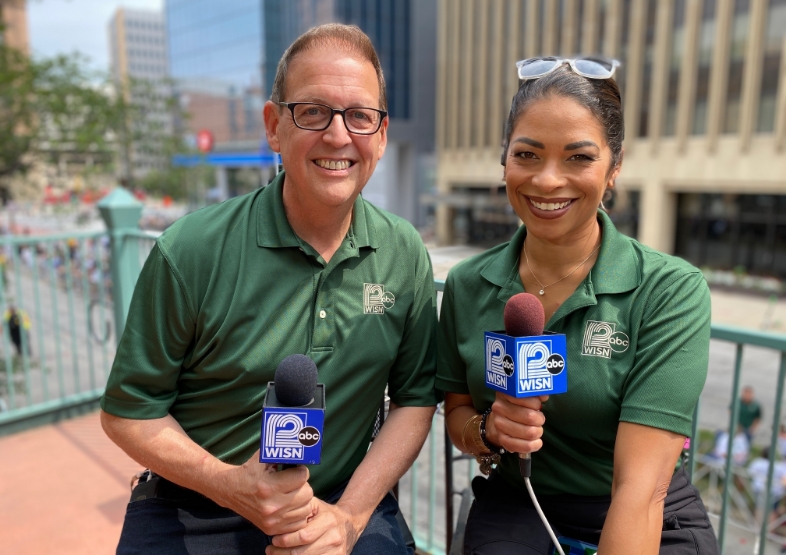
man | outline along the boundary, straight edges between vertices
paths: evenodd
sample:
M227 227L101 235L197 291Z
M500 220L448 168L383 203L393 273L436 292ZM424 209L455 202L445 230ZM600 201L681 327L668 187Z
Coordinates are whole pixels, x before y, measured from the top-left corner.
M387 493L413 461L426 438L437 398L434 389L435 298L430 262L418 235L409 224L368 204L358 196L385 150L387 123L384 83L379 61L367 36L354 26L326 25L311 30L294 42L280 61L271 97L263 109L269 145L282 156L284 170L267 188L181 218L159 239L142 272L102 404L104 429L129 455L155 473L154 486L139 484L129 505L117 553L259 553L265 545L267 555L294 553L407 553L395 521L396 501ZM280 360L293 353L305 353L315 361L327 394L322 465L281 470L258 462L260 415L266 386ZM369 450L375 415L387 384L391 401L389 417Z
M745 386L742 391L740 398L739 409L739 423L743 430L750 444L761 420L761 408L759 402L754 399L754 389L750 386Z

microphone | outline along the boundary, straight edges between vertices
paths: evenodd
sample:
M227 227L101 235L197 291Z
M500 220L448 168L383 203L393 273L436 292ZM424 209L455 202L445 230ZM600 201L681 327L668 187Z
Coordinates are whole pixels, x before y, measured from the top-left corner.
M542 335L545 325L545 314L543 306L540 302L534 295L527 293L520 293L511 297L506 304L504 309L503 316L504 325L506 334L513 337L538 336Z
M517 398L563 393L567 391L567 352L565 335L544 332L545 316L543 306L533 294L519 293L510 298L505 306L503 316L505 332L485 332L486 358L486 386ZM521 474L527 478L531 472L530 453L519 454Z
M315 363L307 356L300 354L293 354L282 360L276 369L273 382L269 382L263 405L260 446L260 463L293 465L300 464L319 464L321 458L322 438L324 426L325 400L324 385L318 383L318 373Z

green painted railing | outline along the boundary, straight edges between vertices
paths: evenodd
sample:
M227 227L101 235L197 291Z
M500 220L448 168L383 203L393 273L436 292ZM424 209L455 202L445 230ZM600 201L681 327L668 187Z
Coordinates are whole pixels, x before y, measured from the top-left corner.
M43 237L5 236L0 241L5 258L0 275L0 312L3 316L0 346L0 407L0 436L96 408L114 356L117 338L124 325L131 294L141 268L158 234L136 229L141 207L122 193L107 201L102 210L109 232L75 232ZM444 554L448 548L448 533L454 526L455 512L445 504L445 459L457 456L459 452L445 443L443 416L438 410L427 442L410 471L402 478L399 491L402 509L422 552ZM769 451L776 454L786 371L786 336L722 326L712 325L712 340L734 343L736 354L728 403L731 408L727 429L733 429L738 417L743 349L750 347L764 348L780 353L780 368L772 389L776 391ZM736 521L731 499L744 502L738 491L740 470L733 467L730 441L726 459L716 470L721 506L716 527L722 552L726 551L728 526ZM456 462L452 479L455 492L466 489L477 472L477 464L466 459ZM767 516L755 521L758 537L755 554L764 555L768 540L778 539ZM702 453L696 453L698 441L692 441L689 456L691 473L701 464ZM12 307L21 315L19 335L10 327L8 317ZM768 474L764 507L771 506L772 465ZM692 436L698 438L698 406ZM444 281L436 280L435 287L441 293ZM741 527L751 529L751 518Z
M110 247L112 240L107 232L72 232L45 236L6 236L0 239L0 310L2 329L0 343L0 436L95 409L103 391L114 356L117 337L117 318L125 319L125 313L116 314L117 281L112 279L113 251ZM115 240L140 258L146 257L158 234L135 231L116 234ZM139 269L128 277L126 286L132 289ZM138 259L135 267L142 267Z

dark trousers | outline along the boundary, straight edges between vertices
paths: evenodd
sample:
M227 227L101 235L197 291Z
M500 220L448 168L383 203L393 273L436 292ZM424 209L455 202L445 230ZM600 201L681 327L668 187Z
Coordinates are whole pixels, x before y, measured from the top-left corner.
M465 555L550 555L552 543L527 494L518 494L496 471L488 480L481 477L474 478L472 486L476 499L471 508L466 529L464 551ZM697 489L689 481L685 472L683 468L675 473L666 497L660 551L661 555L716 555L720 552L716 539ZM610 496L588 497L559 495L555 496L538 496L538 500L557 536L563 536L597 545L611 501Z
M232 555L263 554L271 539L249 521L230 510L219 506L209 499L193 491L178 486L159 477L154 477L150 483L138 485L132 493L117 550L118 555L147 555L153 553L160 555ZM414 551L407 545L397 519L400 515L398 503L392 494L388 494L374 512L353 550L353 555L412 555ZM336 503L343 493L343 486L324 500L329 503Z

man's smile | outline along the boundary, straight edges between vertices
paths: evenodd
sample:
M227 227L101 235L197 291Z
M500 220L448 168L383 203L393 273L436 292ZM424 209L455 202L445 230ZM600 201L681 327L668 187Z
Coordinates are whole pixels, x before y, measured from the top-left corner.
M317 165L322 168L330 170L345 170L355 164L351 161L346 159L339 160L321 159L317 159L313 161Z

